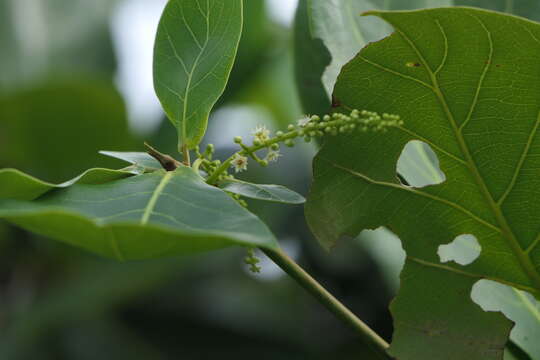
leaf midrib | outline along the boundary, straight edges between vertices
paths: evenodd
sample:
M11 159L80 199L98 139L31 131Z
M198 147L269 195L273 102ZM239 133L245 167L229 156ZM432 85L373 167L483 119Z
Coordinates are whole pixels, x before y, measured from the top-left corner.
M182 132L181 136L182 144L187 146L187 130L186 126L187 110L190 88L192 79L195 69L198 65L200 59L206 48L208 44L210 31L209 27L210 19L210 9L209 0L207 0L207 16L203 16L206 22L206 36L204 44L200 47L200 51L196 58L188 75L188 80L186 86L185 94L183 103L182 122L181 126ZM202 11L197 0L197 3L202 15ZM182 13L182 17L184 18L183 9L181 8ZM189 28L189 26L186 21L185 22L187 27Z
M417 47L405 33L397 26L393 23L395 29L405 40L416 54L425 67L429 75L433 85L432 89L440 102L451 125L461 150L465 156L469 168L472 173L474 178L484 197L488 203L501 229L504 238L514 253L523 269L529 278L536 287L540 289L540 275L536 270L528 254L523 250L509 226L506 217L502 212L499 205L495 202L476 165L454 117L450 110L445 98L441 90L436 77L429 65ZM486 33L490 47L490 53L489 58L484 68L483 75L487 72L490 66L493 52L493 43L490 32L482 21L474 15L469 15L478 21ZM476 95L468 115L472 114L476 103L477 97ZM481 76L477 89L477 96L482 84L483 76Z
M166 172L158 185L152 194L144 210L140 223L143 225L147 224L154 210L158 200L165 188L172 178L174 173L172 172Z

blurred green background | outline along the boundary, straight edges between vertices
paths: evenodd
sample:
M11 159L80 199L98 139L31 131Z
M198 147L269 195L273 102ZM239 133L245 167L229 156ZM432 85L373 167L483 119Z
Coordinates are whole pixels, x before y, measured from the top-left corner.
M128 263L115 263L0 223L0 359L136 359L285 359L372 358L369 352L347 328L265 258L262 275L252 275L243 264L244 250L230 249L201 256ZM151 63L154 32L166 0L0 0L0 167L15 167L47 181L62 182L93 166L121 168L124 164L97 154L98 150L141 150L145 139L164 152L175 153L176 132L163 115L152 88ZM212 116L204 143L214 143L222 159L234 151L233 136L248 135L257 124L264 124L276 130L301 117L302 111L296 89L293 59L293 19L297 1L287 0L245 0L245 21L243 37L229 85ZM389 341L392 321L386 308L396 285L385 282L376 263L357 242L345 243L330 255L322 251L311 236L304 222L303 207L251 202L249 207L269 224L287 252ZM305 195L308 189L315 146L307 144L285 153L278 164L262 169L252 165L244 179L283 184Z
M0 360L173 359L368 359L375 358L356 336L261 254L263 273L251 274L243 263L244 249L229 249L204 255L138 262L116 263L0 223ZM152 86L152 47L157 24L166 0L0 0L0 167L15 167L47 181L62 182L93 166L121 168L125 164L98 154L98 150L141 151L145 140L164 152L175 154L176 132L163 115ZM276 131L301 117L304 111L323 112L330 104L321 90L319 74L329 59L321 55L323 44L306 37L306 0L302 0L294 23L297 0L246 0L244 30L237 58L227 89L214 111L203 144L215 143L218 157L224 159L234 151L233 136L249 137L251 130L261 123ZM365 232L357 239L343 242L331 253L323 252L306 227L302 206L289 206L249 201L250 209L268 223L285 250L354 312L389 342L393 328L387 305L399 286L398 275L403 258L399 240L384 230ZM292 149L285 148L278 164L262 169L252 164L242 179L286 185L306 196L311 178L311 161L317 145L305 144ZM481 6L540 19L540 3L532 1L434 0L370 0L376 6L398 8L455 4ZM383 23L372 20L365 22L380 36L389 30ZM298 95L297 80L304 96ZM308 56L318 50L319 58Z

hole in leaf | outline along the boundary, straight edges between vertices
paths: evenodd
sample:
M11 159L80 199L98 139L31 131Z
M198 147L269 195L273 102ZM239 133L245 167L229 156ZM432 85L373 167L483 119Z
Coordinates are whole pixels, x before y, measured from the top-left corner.
M446 180L444 173L440 170L439 161L435 153L430 146L423 142L416 140L412 140L406 144L397 162L397 171L401 177L405 180L405 183L413 187L423 187L429 185L434 185L442 183Z
M461 265L468 265L478 258L481 251L481 247L477 240L473 235L467 234L463 234L456 237L451 243L444 245L440 245L437 252L442 263L453 261Z
M473 287L471 293L471 299L485 311L500 311L509 319L516 323L510 334L510 339L533 359L540 359L540 343L535 335L540 333L540 302L527 292L493 281L484 279L476 282Z
M405 262L406 253L402 246L401 240L393 233L384 227L380 227L374 230L365 230L361 232L357 238L358 243L365 248L368 253L372 256L380 267L383 276L392 290L396 293L398 292L400 281L399 277Z

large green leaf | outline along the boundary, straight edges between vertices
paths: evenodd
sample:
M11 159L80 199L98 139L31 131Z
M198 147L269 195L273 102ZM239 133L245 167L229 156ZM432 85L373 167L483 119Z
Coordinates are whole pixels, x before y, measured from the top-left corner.
M159 24L154 51L154 87L168 117L177 128L179 139L179 146L184 145L192 149L200 142L206 130L209 114L213 106L224 90L234 61L242 29L242 0L169 0Z
M98 254L122 260L150 258L211 250L234 244L273 248L277 246L273 236L264 223L237 203L223 191L207 184L193 169L183 166L171 173L162 170L96 185L76 184L66 188L53 190L32 201L0 200L0 217L26 229L94 252Z
M452 0L365 0L361 1L353 0L303 0L300 4L297 15L297 23L295 28L296 36L295 46L297 67L296 71L301 99L309 95L318 94L319 88L322 85L328 99L330 99L339 72L344 65L356 55L361 48L370 42L380 39L390 33L390 27L374 18L360 18L361 13L372 10L403 10L439 6L447 6L452 5ZM303 102L317 111L317 105L307 99ZM305 110L312 112L310 107ZM318 83L321 78L322 84Z
M540 2L536 0L454 0L455 5L471 6L480 7L486 9L510 13L525 17L536 21L540 21Z
M540 291L540 207L537 172L540 167L540 140L537 135L540 118L540 25L523 19L469 8L451 8L405 12L373 12L396 28L393 35L362 50L341 72L334 94L345 109L355 108L400 114L406 124L383 135L360 133L328 140L314 162L315 179L305 213L314 233L325 246L331 247L341 235L355 236L363 229L387 226L400 237L407 254L399 295L392 305L395 327L391 353L401 359L499 359L512 324L499 313L484 313L469 297L471 286L480 278L502 282L538 295ZM416 188L402 185L396 177L396 163L404 146L411 140L420 140L430 145L437 156L446 181L438 185ZM482 248L480 256L470 265L441 264L437 255L438 247L463 234L474 234Z

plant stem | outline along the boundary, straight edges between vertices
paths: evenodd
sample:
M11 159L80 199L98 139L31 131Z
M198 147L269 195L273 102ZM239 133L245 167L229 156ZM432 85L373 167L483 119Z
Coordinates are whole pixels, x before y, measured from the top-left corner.
M242 150L235 153L222 163L220 167L205 181L209 184L213 184L218 178L220 174L227 170L231 165L231 163L234 158L235 154L243 155L247 155L255 152L259 150L267 147L275 143L278 143L289 139L293 139L299 136L299 133L296 129L287 133L280 137L276 137L269 140L260 145L255 145Z
M378 354L381 359L392 359L386 351L390 345L340 302L296 263L280 249L276 250L261 249L268 257L312 295L338 318L345 323L352 327L371 348Z
M181 150L183 158L183 162L187 167L191 166L190 155L188 147L186 144L183 144L181 148Z

